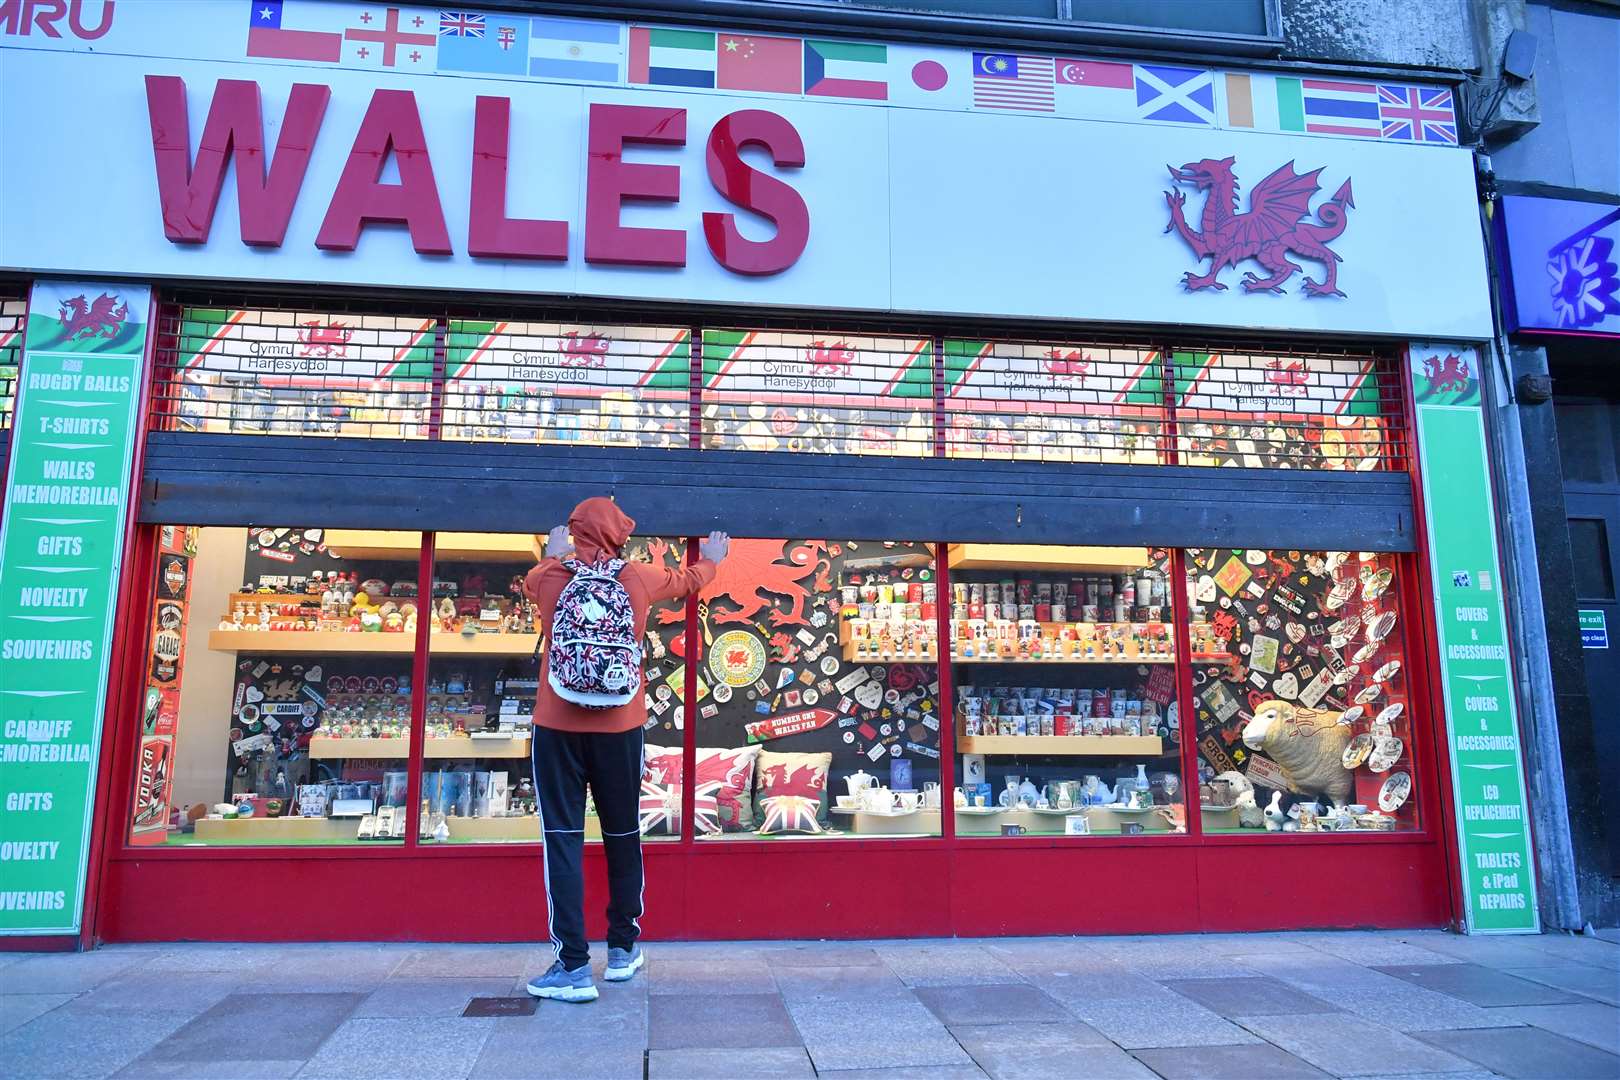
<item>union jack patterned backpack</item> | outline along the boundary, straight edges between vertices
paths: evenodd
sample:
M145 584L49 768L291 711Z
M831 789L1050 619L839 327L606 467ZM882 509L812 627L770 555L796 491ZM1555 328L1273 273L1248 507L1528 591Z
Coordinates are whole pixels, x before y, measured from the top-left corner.
M629 703L641 689L640 671L642 655L630 598L618 575L626 562L615 559L591 565L572 559L562 564L574 574L557 599L548 649L548 683L561 699L587 708L608 709Z

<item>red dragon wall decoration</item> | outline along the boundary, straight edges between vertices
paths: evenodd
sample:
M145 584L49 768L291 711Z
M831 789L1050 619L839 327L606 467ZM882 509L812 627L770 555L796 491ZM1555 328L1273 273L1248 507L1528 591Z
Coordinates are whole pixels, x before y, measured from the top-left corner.
M699 604L708 605L714 625L749 623L765 612L772 626L808 625L806 607L812 591L803 582L821 569L815 588L831 588L830 580L826 580L825 542L812 539L789 549L783 540L733 539L727 559L720 563L715 579L698 593ZM668 547L661 541L649 542L649 552L655 564L660 564ZM685 618L681 610L666 610L658 613L659 622L669 624ZM713 605L721 597L738 606L736 611L717 611ZM786 599L788 605L785 611L768 594ZM785 557L791 566L778 561Z
M1327 245L1345 231L1348 208L1355 208L1350 179L1346 179L1331 198L1316 207L1317 222L1307 222L1312 197L1319 191L1320 168L1304 174L1296 173L1291 160L1255 185L1250 196L1250 210L1238 212L1238 187L1233 157L1194 161L1179 168L1168 167L1174 183L1191 185L1208 195L1196 230L1189 225L1184 212L1186 193L1175 189L1164 193L1171 218L1164 232L1176 231L1200 259L1210 259L1207 273L1186 272L1182 282L1187 291L1228 288L1217 279L1222 271L1251 258L1270 273L1264 277L1245 271L1241 283L1246 292L1283 293L1282 285L1303 268L1288 257L1290 252L1324 264L1323 280L1304 279L1301 290L1307 297L1346 296L1337 284L1337 263L1343 259Z

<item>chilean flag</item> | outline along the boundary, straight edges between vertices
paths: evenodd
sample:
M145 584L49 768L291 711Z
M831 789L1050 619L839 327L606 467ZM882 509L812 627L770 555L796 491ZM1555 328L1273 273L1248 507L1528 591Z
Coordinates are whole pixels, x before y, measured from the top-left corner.
M252 57L337 63L341 58L343 37L341 33L282 29L283 0L255 0L250 6L250 20L246 55Z

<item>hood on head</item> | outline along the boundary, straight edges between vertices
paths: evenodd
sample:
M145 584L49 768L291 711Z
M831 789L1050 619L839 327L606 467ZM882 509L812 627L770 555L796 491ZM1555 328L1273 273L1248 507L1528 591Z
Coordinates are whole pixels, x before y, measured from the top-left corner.
M598 496L584 500L571 511L568 523L576 551L576 557L587 563L615 557L634 530L635 522L618 508L610 498Z

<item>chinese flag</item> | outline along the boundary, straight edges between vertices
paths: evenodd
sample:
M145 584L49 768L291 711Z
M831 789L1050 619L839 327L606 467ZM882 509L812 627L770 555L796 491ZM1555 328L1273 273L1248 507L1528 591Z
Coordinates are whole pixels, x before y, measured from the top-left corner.
M729 34L719 34L717 38L716 88L796 94L802 91L802 44L801 39Z

